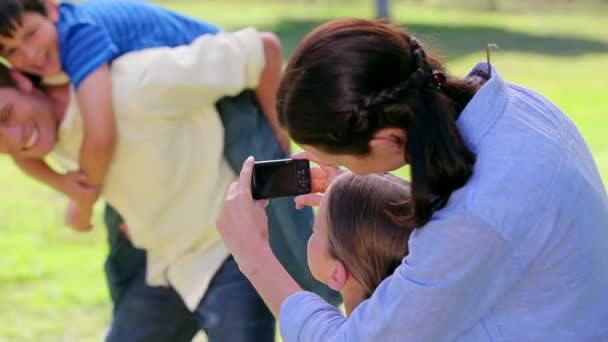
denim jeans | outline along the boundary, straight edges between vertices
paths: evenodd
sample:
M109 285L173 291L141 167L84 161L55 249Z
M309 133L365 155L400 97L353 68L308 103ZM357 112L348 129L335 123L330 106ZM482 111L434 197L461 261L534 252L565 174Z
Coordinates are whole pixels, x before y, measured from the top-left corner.
M300 210L296 209L293 198L272 199L266 208L266 212L268 216L270 245L275 255L288 272L305 290L317 293L333 305L341 302L340 295L315 279L310 272L307 261L307 251L306 247L308 239L312 233L312 225L314 218L312 209L308 207ZM243 163L248 156L253 156L258 160L264 160L288 158L288 154L281 149L269 123L257 105L252 91L246 91L235 97L224 98L217 103L217 108L223 123L225 131L224 156L234 171L239 174Z
M207 330L211 341L249 341L244 337L252 334L259 337L254 341L267 341L262 336L266 335L267 324L257 319L266 317L268 308L259 306L260 300L256 293L250 294L251 285L246 286L239 278L245 279L236 268L239 277L233 274L234 270L227 270L236 285L220 286L223 290L214 290L210 287L196 313L189 313L179 297L172 288L152 287L145 285L145 252L137 249L118 231L122 218L112 207L107 205L104 218L108 232L110 251L105 264L105 270L111 296L115 306L114 318L108 339L112 341L134 340L139 335L146 341L154 340L149 332L154 331L166 341L189 341L193 333L200 329ZM313 278L307 265L306 244L311 232L313 217L311 208L297 210L292 198L272 199L266 209L268 216L270 245L276 256L293 278L306 290L317 293L333 304L339 303L341 299L338 293L331 290ZM216 103L225 129L224 156L237 175L245 159L252 154L258 160L278 159L289 157L280 147L274 136L270 125L256 105L252 91L247 91L235 97L227 97ZM228 311L235 310L240 314L229 313L225 315L235 321L233 325L208 323L217 321L226 322L222 315L209 308L215 306L208 303L218 303ZM229 259L224 266L229 269L234 262ZM219 279L226 279L219 271L215 276ZM208 326L219 327L215 331ZM231 298L239 299L227 302ZM233 336L226 340L224 336Z
M122 295L115 303L114 318L106 339L109 342L138 342L169 341L182 342L191 341L194 335L201 329L207 334L208 342L274 342L275 330L275 322L274 318L251 284L239 270L238 266L232 257L228 257L213 278L205 295L194 312L190 312L174 289L170 287L152 287L145 283L145 265L142 265Z

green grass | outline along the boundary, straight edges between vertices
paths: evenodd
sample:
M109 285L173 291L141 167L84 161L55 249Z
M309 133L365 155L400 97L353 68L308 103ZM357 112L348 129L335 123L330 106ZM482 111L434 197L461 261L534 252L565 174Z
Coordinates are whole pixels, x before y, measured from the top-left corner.
M89 234L75 234L62 224L65 199L20 174L6 157L0 157L0 185L3 191L0 201L0 248L2 252L0 263L0 341L99 341L109 322L111 309L102 271L103 258L106 251L105 236L98 217L95 231ZM540 91L566 111L577 124L590 145L604 179L608 179L608 118L605 114L608 105L608 80L604 69L608 64L608 40L605 21L607 11L599 10L592 13L491 13L412 7L401 3L393 8L396 20L422 36L444 55L449 68L456 74L464 75L474 63L484 58L485 43L494 42L502 47L492 59L506 79ZM229 29L252 25L278 32L288 55L301 37L313 27L330 18L354 16L373 17L372 6L363 3L342 1L335 5L311 5L304 2L274 2L260 5L257 1L245 0L227 3L192 1L165 2L169 7L224 26Z

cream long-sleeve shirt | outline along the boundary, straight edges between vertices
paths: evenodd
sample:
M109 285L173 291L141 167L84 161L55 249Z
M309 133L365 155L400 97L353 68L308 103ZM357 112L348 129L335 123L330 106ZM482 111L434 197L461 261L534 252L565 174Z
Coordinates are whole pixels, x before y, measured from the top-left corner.
M223 127L215 106L216 101L225 95L235 95L247 88L255 88L265 62L261 39L254 29L245 29L238 32L201 36L190 45L173 48L155 48L130 53L114 61L111 68L112 76L114 113L116 118L117 142L112 162L104 182L103 195L118 211L128 224L130 237L134 245L147 251L147 283L156 286L173 286L192 311L198 305L212 277L228 254L214 225L222 204L225 192L236 176L223 157ZM83 133L82 120L73 95L60 129L58 143L51 155L68 169L76 169Z

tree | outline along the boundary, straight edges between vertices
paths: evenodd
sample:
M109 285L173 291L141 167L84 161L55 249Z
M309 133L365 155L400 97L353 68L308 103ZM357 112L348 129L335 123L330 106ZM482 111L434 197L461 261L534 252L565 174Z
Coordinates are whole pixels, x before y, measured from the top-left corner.
M498 9L498 0L489 0L488 5L488 9L491 11L497 11Z
M390 15L389 12L389 0L376 0L376 16L379 18L386 18L388 19Z

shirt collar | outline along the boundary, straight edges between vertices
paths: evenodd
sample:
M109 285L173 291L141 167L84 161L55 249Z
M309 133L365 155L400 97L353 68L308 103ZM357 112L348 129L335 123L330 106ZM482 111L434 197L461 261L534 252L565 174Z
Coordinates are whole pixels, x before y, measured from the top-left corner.
M477 146L485 134L489 131L505 110L507 103L507 90L506 85L499 73L493 67L490 78L477 92L469 102L458 118L457 123L464 140L467 145L473 152L477 152ZM491 68L487 63L480 63L470 72L472 73L481 68Z

